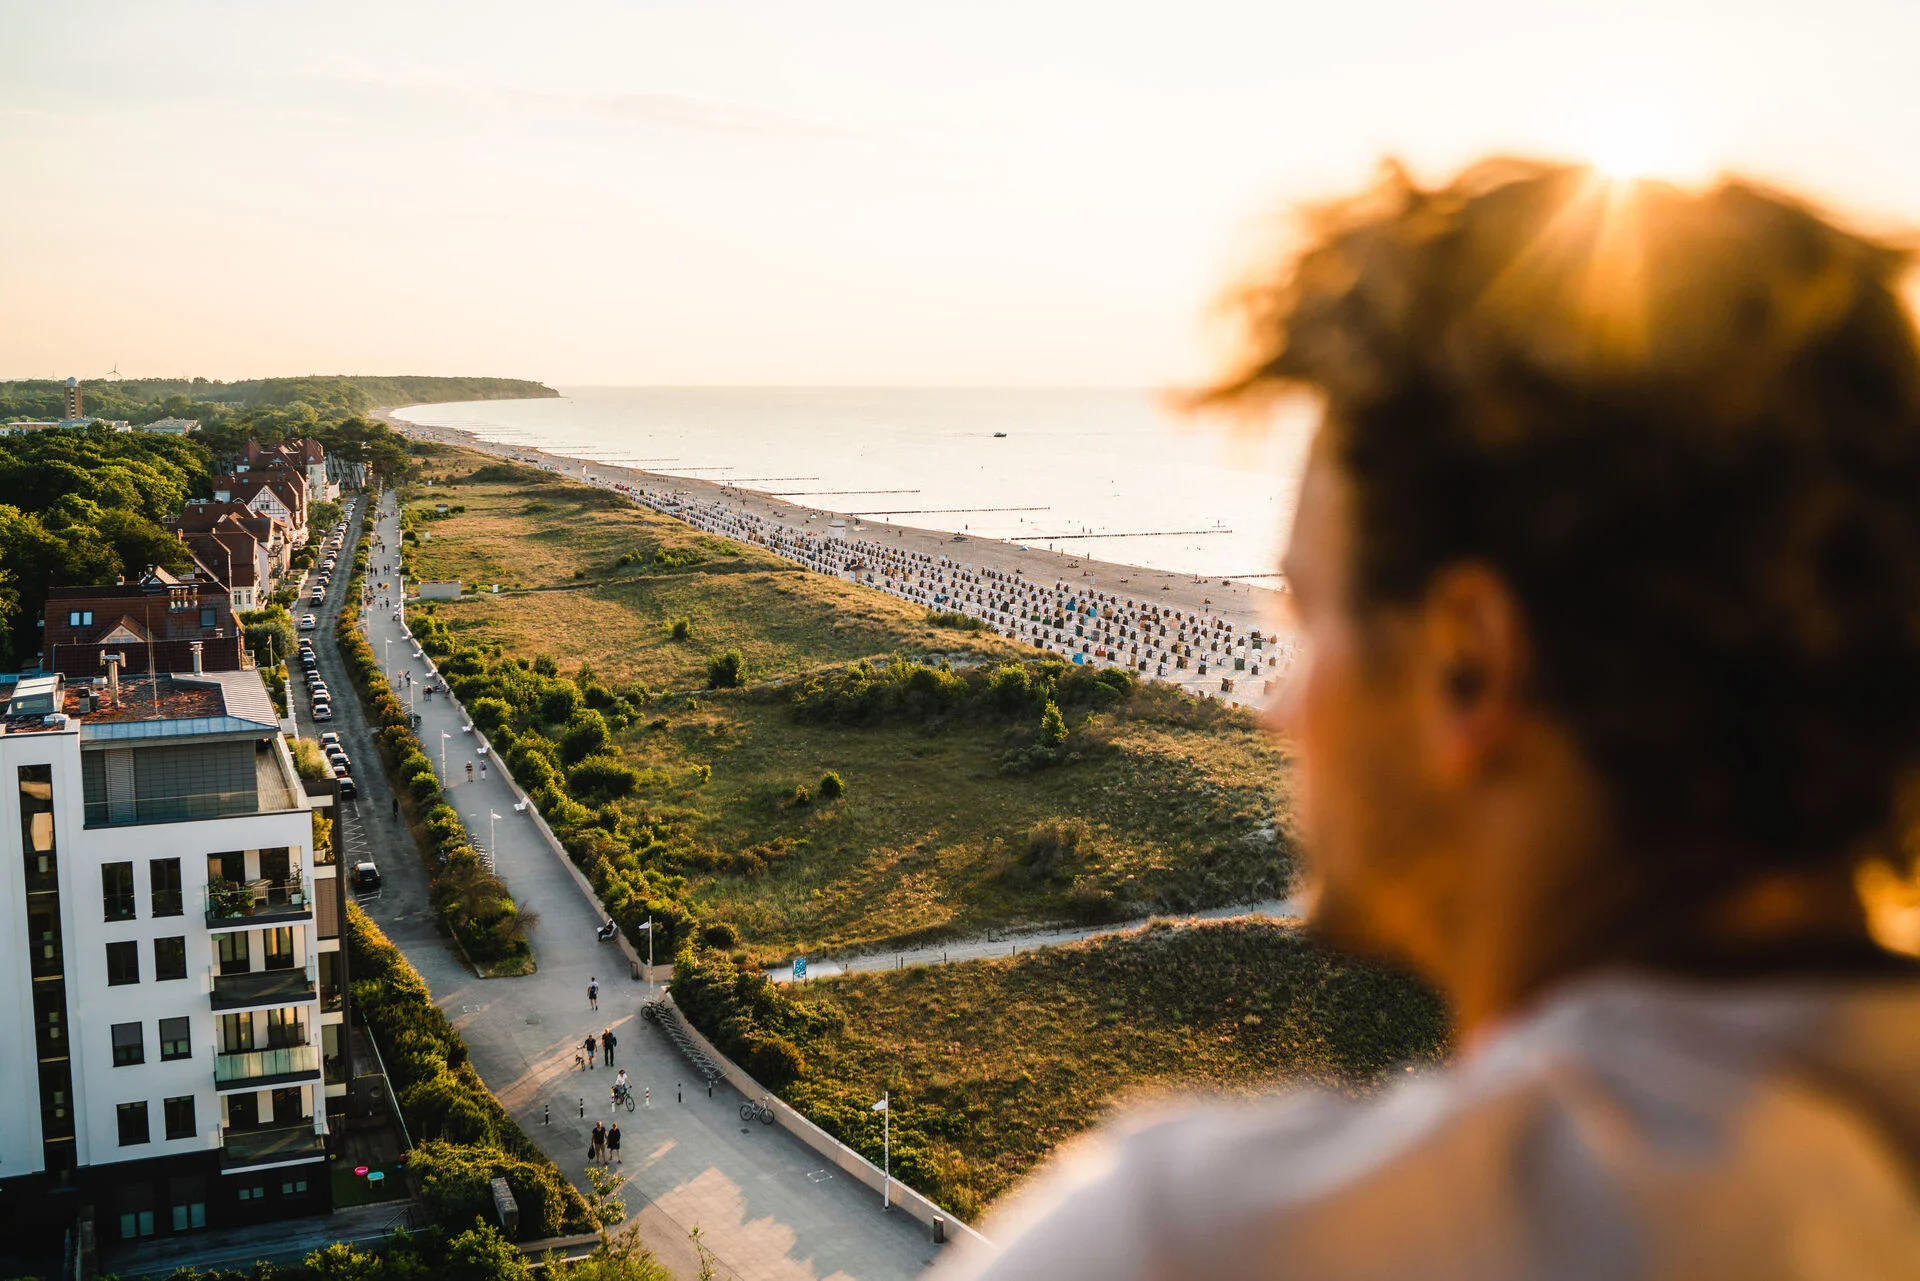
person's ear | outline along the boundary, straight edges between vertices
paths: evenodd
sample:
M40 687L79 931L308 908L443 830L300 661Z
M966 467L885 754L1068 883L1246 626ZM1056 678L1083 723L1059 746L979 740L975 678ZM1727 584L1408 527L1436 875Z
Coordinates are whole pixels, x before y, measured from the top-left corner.
M1419 637L1428 703L1429 746L1435 771L1443 777L1464 784L1480 774L1510 746L1518 725L1528 681L1530 649L1521 607L1506 579L1487 565L1468 563L1443 568L1431 583L1422 604Z

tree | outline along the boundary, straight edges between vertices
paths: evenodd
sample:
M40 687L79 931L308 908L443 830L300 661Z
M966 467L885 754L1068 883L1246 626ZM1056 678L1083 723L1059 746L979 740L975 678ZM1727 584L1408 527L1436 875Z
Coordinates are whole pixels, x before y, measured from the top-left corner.
M1057 748L1064 743L1068 735L1068 730L1058 705L1049 699L1044 708L1036 734L1036 745L1050 749Z
M531 1271L526 1260L498 1229L484 1222L476 1222L474 1226L448 1241L445 1263L437 1275L445 1281L530 1281Z

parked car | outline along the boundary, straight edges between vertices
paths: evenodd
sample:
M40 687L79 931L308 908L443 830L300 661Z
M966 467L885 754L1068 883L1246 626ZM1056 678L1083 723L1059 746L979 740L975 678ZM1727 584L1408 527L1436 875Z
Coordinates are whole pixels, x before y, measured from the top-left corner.
M375 863L370 860L357 863L354 868L352 883L355 893L366 893L378 891L381 887L381 875Z
M336 778L337 790L340 798L344 800L354 799L357 795L357 788L351 776Z
M340 745L340 737L337 732L329 731L321 734L319 740L323 747L336 746Z
M313 711L313 718L320 722L329 722L334 718L330 706L326 704L317 704Z
M317 621L316 616L311 613L307 613L302 616L299 625L300 630L305 631L313 631L317 626Z

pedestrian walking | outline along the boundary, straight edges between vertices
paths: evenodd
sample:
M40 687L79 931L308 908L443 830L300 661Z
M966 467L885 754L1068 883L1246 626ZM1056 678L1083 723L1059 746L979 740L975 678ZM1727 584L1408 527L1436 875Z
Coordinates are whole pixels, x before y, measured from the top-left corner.
M599 989L596 976L589 981L587 992L591 1010L597 1010L597 1004Z
M584 1040L583 1047L586 1056L588 1069L593 1070L597 1046L596 1038L590 1033Z
M595 1122L590 1138L589 1159L590 1164L604 1161L606 1153L607 1131L603 1122Z
M610 1163L621 1163L621 1133L617 1121L611 1127L607 1134L606 1143Z
M617 1044L617 1040L610 1028L603 1030L600 1039L601 1047L606 1062L611 1067L614 1063L614 1051Z

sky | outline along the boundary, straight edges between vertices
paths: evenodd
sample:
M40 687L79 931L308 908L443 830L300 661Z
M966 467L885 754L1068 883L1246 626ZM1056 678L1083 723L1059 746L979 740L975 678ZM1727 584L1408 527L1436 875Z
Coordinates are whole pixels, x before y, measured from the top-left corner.
M1729 169L1802 190L1876 231L1920 227L1920 5L1908 0L1626 0L1622 3L1132 0L620 0L604 3L205 3L0 0L0 377L485 373L578 385L1154 385L1196 376L1214 352L1209 303L1285 231L1285 210L1363 185L1390 154L1432 181L1492 150L1585 159L1695 182Z

